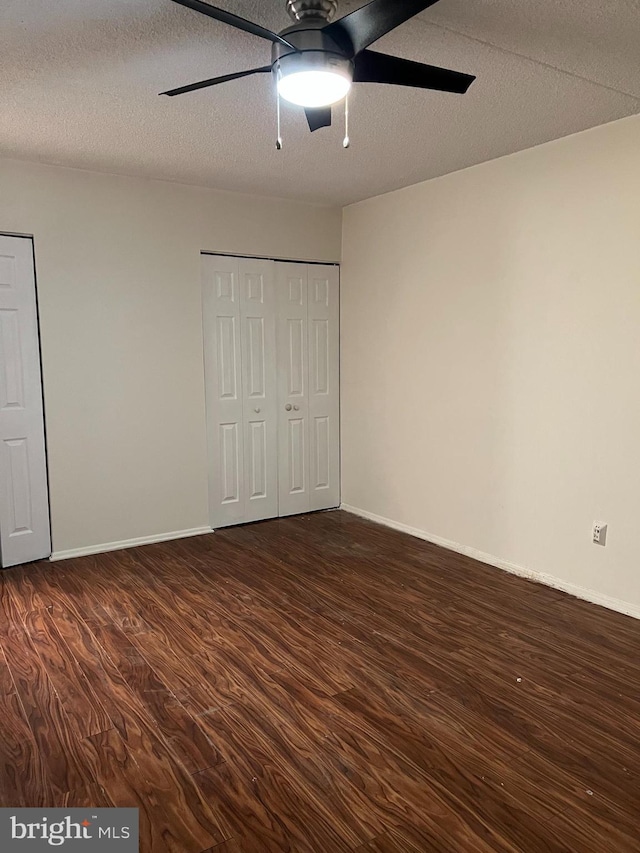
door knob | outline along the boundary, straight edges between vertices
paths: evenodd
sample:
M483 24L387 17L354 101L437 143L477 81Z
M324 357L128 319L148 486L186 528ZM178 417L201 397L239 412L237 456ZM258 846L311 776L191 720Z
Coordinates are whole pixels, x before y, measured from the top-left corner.
M293 408L296 412L297 411L299 410L299 406L298 405L294 405Z
M291 411L293 407L292 406L290 403L287 403L285 406L285 410L287 411Z
M260 407L257 407L254 409L255 413L260 413L261 410Z

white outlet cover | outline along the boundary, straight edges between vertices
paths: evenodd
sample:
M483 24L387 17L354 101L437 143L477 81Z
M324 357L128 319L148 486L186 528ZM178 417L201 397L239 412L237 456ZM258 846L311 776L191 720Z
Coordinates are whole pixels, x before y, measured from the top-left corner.
M593 526L593 531L592 538L594 543L602 546L606 545L607 529L608 525L604 523L595 522Z

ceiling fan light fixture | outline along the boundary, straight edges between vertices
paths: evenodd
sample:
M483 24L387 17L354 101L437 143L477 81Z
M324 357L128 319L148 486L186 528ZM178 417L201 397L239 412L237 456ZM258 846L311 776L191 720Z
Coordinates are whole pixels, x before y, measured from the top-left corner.
M311 108L327 106L337 103L345 97L351 88L351 81L343 75L325 71L318 71L312 70L299 72L281 78L278 85L280 96L286 100L296 105Z
M346 98L353 82L383 84L450 93L465 94L476 78L472 75L370 50L369 46L431 6L439 0L371 0L334 21L338 0L285 0L288 12L294 23L280 32L276 32L203 0L172 0L177 4L272 43L271 60L269 64L196 82L163 92L167 96L181 95L257 74L272 74L277 94L278 135L277 148L282 148L280 133L281 98L303 107L310 132L332 126L332 105L345 100L345 125L348 121L348 102ZM348 130L343 145L349 146Z
M295 105L311 108L328 106L343 100L351 88L353 69L352 63L344 57L319 51L296 54L289 54L281 57L275 66L279 96Z

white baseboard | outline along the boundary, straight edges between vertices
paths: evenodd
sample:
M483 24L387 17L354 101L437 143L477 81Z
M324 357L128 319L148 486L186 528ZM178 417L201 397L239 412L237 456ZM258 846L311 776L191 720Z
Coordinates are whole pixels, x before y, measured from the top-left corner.
M179 531L175 531L149 536L95 545L73 549L53 552L49 559L55 561L136 547L156 543L196 536L213 532L211 527L203 527Z
M347 504L341 504L341 509L364 518L421 539L511 573L557 589L579 598L635 618L640 619L640 607L632 604L574 584L551 575L526 568L478 550L393 520Z

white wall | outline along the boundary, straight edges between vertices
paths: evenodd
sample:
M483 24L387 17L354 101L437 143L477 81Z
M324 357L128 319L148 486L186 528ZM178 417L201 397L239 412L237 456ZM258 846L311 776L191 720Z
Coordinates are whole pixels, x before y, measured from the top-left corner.
M340 210L183 186L10 161L0 159L0 231L34 235L39 299L54 552L207 526L207 479L199 254L201 250L336 262L340 259L341 219Z
M567 589L586 588L589 596L640 616L640 117L635 117L349 207L344 213L342 283L343 457L343 503L559 580ZM605 549L590 543L593 520L609 522L609 538Z

